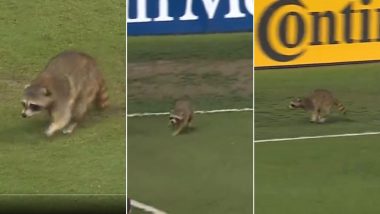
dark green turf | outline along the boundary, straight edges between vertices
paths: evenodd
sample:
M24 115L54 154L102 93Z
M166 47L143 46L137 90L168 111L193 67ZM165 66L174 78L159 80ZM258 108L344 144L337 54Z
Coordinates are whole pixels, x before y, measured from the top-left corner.
M353 213L379 213L376 198L380 197L379 168L380 160L378 155L380 135L367 136L329 138L278 142L255 143L255 213L264 214L282 213L286 214ZM336 66L291 69L263 70L255 72L255 139L265 139L351 133L370 131L380 131L380 89L379 85L380 75L380 64L371 64ZM344 116L334 112L326 124L310 124L308 115L301 111L295 111L288 109L289 100L294 96L301 96L306 95L316 88L325 88L331 90L338 97L348 110L348 114Z
M304 136L359 132L368 131L379 131L380 119L380 89L379 85L380 79L380 64L351 65L308 68L269 70L255 71L255 137L257 140L261 139ZM304 96L310 94L313 90L318 88L324 88L332 91L341 102L347 107L348 114L344 116L335 111L328 122L322 125L316 124L309 123L309 115L301 110L290 110L288 106L291 99L296 96Z
M252 33L228 33L224 34L192 35L155 36L128 37L128 62L142 62L156 60L192 60L196 59L209 60L227 60L252 59L253 36Z
M136 200L171 213L252 213L252 112L235 112L233 113L195 115L195 129L188 133L175 137L170 136L172 131L167 125L168 121L168 116L135 118L128 118L128 195ZM252 67L246 65L252 57L252 33L233 33L227 34L193 35L145 37L128 37L128 68L128 72L137 67L142 70L133 70L134 77L128 76L128 113L145 112L166 112L173 107L173 103L175 99L172 95L160 96L160 90L172 90L182 94L182 89L193 88L198 92L190 91L188 95L192 98L195 110L209 110L231 108L243 108L252 106L252 92L244 89L245 84L252 84ZM181 74L175 70L156 75L153 66L160 66L159 62L167 62L184 67L191 65L191 71L185 69ZM157 89L157 97L144 97L144 87ZM221 62L233 64L232 69L219 70L211 65L217 65ZM136 71L151 72L142 76L136 75ZM238 84L243 88L232 87ZM135 210L136 214L144 211Z
M239 81L242 84L247 84L233 75L228 75L226 71L220 71L216 69L207 68L208 64L222 61L234 63L238 66L240 60L252 60L252 45L253 37L252 33L227 33L225 34L187 35L128 37L128 64L139 63L140 67L145 63L146 67L150 68L154 62L161 61L179 62L186 66L186 64L198 65L190 71L185 71L180 74L171 74L170 71L165 74L155 74L153 69L150 76L143 78L128 79L128 84L139 82L139 87L156 87L159 93L162 85L166 86L171 85L173 91L180 91L189 87L200 88L207 86L219 89L217 93L189 94L195 102L197 109L215 109L252 107L252 93L248 94L242 93L240 89L231 90L229 86ZM169 96L161 98L151 97L148 98L134 92L133 88L129 88L128 97L128 113L167 111L172 107L174 97ZM245 79L252 79L252 67L245 67L241 66L243 71L247 72ZM206 73L204 69L210 69ZM133 69L128 66L128 70Z
M236 112L232 113L224 113L196 115L194 122L194 129L187 133L174 137L170 136L172 131L167 125L168 121L166 116L135 118L128 118L128 193L130 197L168 212L173 213L198 213L252 213L252 114L248 112Z
M379 142L380 136L359 136L355 137L348 137L325 139L314 139L289 142L267 143L255 143L255 213L262 214L273 214L277 213L290 214L318 214L322 213L327 214L344 213L348 214L367 213L379 213L380 211L377 200L380 196L380 161L378 153L380 146Z
M17 1L0 1L0 41L1 45L0 54L1 123L0 128L0 194L7 193L72 193L125 193L125 10L125 1L113 0L56 1L34 0L21 0ZM24 85L28 83L46 64L51 57L66 49L71 49L83 51L97 58L108 84L111 104L110 108L102 112L92 112L71 137L59 135L48 140L44 135L44 131L49 122L46 116L41 115L28 119L22 119L20 115L21 107L20 101ZM13 199L0 197L0 201Z
M125 196L121 195L44 195L30 195L26 196L22 195L2 195L0 198L0 213L40 213L38 214L46 213L117 213L124 214L126 209L125 202Z

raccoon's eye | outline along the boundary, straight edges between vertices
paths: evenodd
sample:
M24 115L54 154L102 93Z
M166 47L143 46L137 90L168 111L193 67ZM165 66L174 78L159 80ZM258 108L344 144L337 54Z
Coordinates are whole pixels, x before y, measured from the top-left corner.
M39 111L41 108L41 106L34 104L30 104L29 106L32 111Z

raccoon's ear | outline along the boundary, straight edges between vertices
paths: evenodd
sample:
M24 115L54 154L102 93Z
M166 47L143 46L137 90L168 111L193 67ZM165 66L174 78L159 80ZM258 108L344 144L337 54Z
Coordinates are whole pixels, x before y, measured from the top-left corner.
M28 88L30 85L31 84L26 84L25 86L24 84L24 89Z
M42 88L42 91L45 96L50 96L51 95L50 91L46 88Z

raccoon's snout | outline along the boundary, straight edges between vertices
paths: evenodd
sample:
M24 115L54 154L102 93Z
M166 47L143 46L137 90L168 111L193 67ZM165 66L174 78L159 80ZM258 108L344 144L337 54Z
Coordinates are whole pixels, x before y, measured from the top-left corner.
M42 111L33 111L30 109L25 109L21 112L21 116L24 118L28 118L32 116L41 112Z
M289 106L290 109L295 109L297 106L293 103L292 102Z
M171 124L174 125L178 122L177 121L175 118L171 118L170 121Z

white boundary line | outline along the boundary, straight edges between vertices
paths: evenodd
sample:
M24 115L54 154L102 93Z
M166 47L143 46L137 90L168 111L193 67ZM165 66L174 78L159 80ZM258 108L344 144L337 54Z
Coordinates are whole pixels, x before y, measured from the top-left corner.
M200 114L219 113L226 112L238 112L249 111L253 111L253 108L244 108L240 109L229 109L211 110L207 110L201 111L203 110L197 111L195 111L195 113ZM135 117L152 116L168 115L171 113L169 112L158 112L156 113L136 113L128 114L127 117Z
M330 135L312 136L306 136L290 138L286 138L270 139L258 140L254 140L254 143L274 142L291 141L296 140L313 139L328 138L345 137L356 136L375 135L379 135L380 133L380 132L364 132L362 133L354 133L340 134Z
M131 206L137 208L141 209L147 212L149 212L155 214L167 214L166 212L159 210L158 209L153 207L131 199Z

